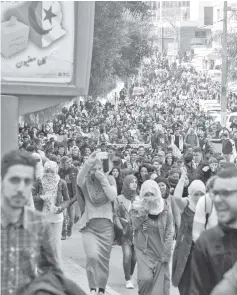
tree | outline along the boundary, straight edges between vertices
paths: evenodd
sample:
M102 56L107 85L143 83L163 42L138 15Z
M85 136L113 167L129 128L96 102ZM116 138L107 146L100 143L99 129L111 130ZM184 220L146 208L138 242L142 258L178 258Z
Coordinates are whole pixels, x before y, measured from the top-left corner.
M95 5L95 14L94 37L92 59L90 85L89 90L89 94L93 96L98 96L106 94L114 88L117 78L126 79L130 75L136 73L144 56L149 53L149 31L148 8L147 4L139 2L129 3L131 2L118 2L120 1L102 2L98 1Z
M129 2L111 1L95 1L94 33L92 57L90 82L89 89L89 95L94 97L107 95L110 91L116 87L116 82L118 78L125 80L132 74L136 73L144 56L149 54L149 34L150 26L148 16L148 5L140 1ZM40 118L47 118L44 116L49 110L44 110L23 116L28 123L45 121ZM58 105L49 109L53 114L58 112Z
M232 81L237 79L237 24L237 14L236 10L232 10L228 15L228 19L227 21L228 25L227 44L227 69L228 81ZM221 45L222 40L223 36L223 32L221 31L216 31L214 35L212 37L212 41L216 41L220 46L218 49L217 53L219 58L221 59L223 53Z

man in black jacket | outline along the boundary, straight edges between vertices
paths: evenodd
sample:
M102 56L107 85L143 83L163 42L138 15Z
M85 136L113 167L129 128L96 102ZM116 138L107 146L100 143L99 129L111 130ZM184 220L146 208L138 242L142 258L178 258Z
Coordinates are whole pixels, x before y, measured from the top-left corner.
M190 295L209 295L217 284L222 280L224 274L231 268L237 260L237 181L237 168L228 168L219 172L214 184L213 190L211 196L213 199L218 219L218 225L202 233L195 246L192 259L192 273L191 290Z

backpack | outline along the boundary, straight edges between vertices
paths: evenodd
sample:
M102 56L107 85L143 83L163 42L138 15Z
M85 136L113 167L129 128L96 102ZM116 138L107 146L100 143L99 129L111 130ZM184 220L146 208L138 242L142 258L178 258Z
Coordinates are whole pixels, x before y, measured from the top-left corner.
M210 215L211 215L213 207L213 201L211 200L209 200L209 203L206 196L205 194L205 231L206 229Z

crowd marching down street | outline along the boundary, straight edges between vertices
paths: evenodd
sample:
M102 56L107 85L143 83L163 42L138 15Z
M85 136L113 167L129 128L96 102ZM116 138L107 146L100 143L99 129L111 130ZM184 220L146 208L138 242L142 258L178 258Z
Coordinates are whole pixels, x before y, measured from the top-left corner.
M237 121L233 122L228 130L201 109L200 100L220 100L220 84L184 63L175 62L169 63L166 55L154 50L153 56L143 61L141 75L127 90L126 86L115 96L114 100L103 104L97 100L89 98L79 106L75 103L69 108L64 107L61 113L56 115L43 126L32 125L19 128L19 150L8 154L2 160L2 185L13 189L18 179L14 175L20 166L27 188L21 190L22 203L6 193L3 203L10 213L11 206L25 206L28 218L33 218L32 211L40 211L31 232L46 232L42 237L47 261L41 268L37 262L39 251L34 252L35 240L28 237L23 226L11 231L6 225L2 238L6 251L2 256L2 267L11 269L10 264L17 259L18 263L15 273L2 276L2 286L3 294L83 294L79 287L64 281L64 285L74 291L53 293L63 273L61 252L62 243L73 235L72 230L76 223L81 232L87 261L86 270L90 294L104 294L109 276L109 262L113 246L120 246L123 256L124 288L134 289L133 274L137 271L138 295L171 295L171 284L178 288L180 295L232 295L237 294L237 144ZM31 293L28 287L35 288L31 282L44 268L58 274L57 280L44 281L50 288ZM23 253L20 258L11 251L16 236L18 253ZM215 148L216 141L222 145L222 152L218 153ZM230 108L234 110L237 100L230 98ZM44 216L49 227L48 233L40 215ZM33 166L36 176L27 176ZM15 233L9 243L8 235ZM23 260L31 256L29 264Z

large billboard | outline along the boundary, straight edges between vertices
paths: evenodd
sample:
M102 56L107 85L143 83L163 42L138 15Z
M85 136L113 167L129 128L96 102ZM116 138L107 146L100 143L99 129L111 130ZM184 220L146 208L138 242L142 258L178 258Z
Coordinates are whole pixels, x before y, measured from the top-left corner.
M1 5L1 73L3 81L55 83L71 83L73 73L74 51L74 30L75 26L74 21L75 16L74 11L74 2L70 1L21 1L9 2L3 1Z

